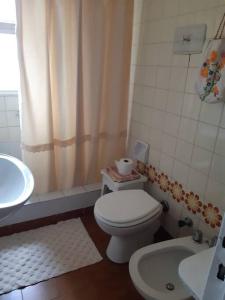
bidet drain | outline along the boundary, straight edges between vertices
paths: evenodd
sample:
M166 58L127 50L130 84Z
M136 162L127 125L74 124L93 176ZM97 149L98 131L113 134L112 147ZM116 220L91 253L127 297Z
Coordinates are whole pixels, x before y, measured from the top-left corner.
M170 291L174 290L175 288L174 284L170 283L167 283L166 285L166 289Z

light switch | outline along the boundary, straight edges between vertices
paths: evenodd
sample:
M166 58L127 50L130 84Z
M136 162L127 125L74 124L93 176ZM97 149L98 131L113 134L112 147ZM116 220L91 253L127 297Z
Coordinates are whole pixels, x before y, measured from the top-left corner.
M173 49L174 53L179 54L194 54L201 53L202 51L206 36L206 24L201 24L199 25L193 25L181 27L177 27L175 32L174 41L174 45Z

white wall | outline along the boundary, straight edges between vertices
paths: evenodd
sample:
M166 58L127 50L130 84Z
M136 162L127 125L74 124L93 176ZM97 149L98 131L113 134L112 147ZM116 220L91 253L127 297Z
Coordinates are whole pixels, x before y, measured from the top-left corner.
M12 92L13 93L6 93L0 92L0 153L3 153L15 156L21 159L20 138L19 113L18 98L17 94Z
M225 10L225 0L135 0L134 33L132 51L132 72L131 91L133 88L133 105L131 121L130 148L136 138L142 139L150 144L150 150L149 163L156 167L158 171L162 171L168 175L171 180L176 180L183 185L184 191L191 191L199 196L203 204L211 204L218 207L221 215L225 210L225 115L224 104L203 104L195 93L194 86L199 68L202 62L202 55L191 55L190 62L188 55L175 55L172 50L175 27L194 24L207 24L207 39L212 38L215 33L219 22ZM201 214L195 215L188 212L184 203L178 204L167 193L163 193L156 185L152 185L153 192L160 198L167 198L171 205L170 217L165 220L165 225L172 235L178 235L177 219L189 214L195 222L195 227L203 229L207 233L213 234L218 228L214 230L206 224L204 218Z

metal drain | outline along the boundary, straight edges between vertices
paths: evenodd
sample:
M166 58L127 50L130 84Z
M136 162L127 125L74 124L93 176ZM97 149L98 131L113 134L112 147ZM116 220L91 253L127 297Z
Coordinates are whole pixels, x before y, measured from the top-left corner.
M174 290L175 288L174 284L170 283L167 283L166 285L166 289L170 291Z

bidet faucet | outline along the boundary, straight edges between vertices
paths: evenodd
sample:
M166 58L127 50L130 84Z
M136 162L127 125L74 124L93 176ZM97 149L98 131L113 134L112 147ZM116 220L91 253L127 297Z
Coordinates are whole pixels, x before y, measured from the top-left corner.
M208 244L209 248L214 247L216 245L218 238L218 236L213 236L213 237L205 242Z

